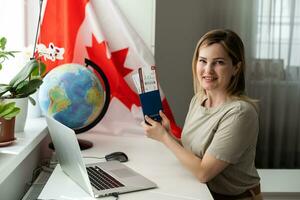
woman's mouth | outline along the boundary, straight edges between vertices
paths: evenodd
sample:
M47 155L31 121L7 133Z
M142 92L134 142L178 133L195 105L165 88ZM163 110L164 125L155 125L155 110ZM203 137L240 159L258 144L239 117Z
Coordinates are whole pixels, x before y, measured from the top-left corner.
M203 76L203 79L207 81L213 81L217 79L216 77L210 76Z

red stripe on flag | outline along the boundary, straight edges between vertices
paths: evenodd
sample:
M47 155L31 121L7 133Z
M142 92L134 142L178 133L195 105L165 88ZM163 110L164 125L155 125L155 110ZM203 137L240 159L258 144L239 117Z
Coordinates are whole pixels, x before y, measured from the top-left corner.
M162 102L164 113L168 118L170 120L170 124L172 132L175 137L179 138L181 137L181 133L182 129L178 126L176 124L174 117L167 101L165 97Z

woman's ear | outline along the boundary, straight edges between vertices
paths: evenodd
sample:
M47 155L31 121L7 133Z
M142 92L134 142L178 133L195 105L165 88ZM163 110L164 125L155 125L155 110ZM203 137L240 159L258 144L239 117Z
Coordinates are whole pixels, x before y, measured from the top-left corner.
M239 62L235 65L234 69L235 67L233 75L235 76L237 74L241 67L241 62Z

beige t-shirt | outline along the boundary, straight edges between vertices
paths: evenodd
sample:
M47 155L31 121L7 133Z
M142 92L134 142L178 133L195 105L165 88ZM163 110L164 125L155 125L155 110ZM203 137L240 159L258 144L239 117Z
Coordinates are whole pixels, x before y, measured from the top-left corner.
M207 183L210 189L217 193L228 195L237 195L258 184L260 179L254 164L258 131L258 115L254 107L248 102L240 100L236 100L228 102L216 107L208 108L201 106L201 102L197 96L194 96L190 104L189 111L186 118L182 133L182 143L185 148L190 150L202 159L205 153L207 153L218 159L231 163L223 171Z

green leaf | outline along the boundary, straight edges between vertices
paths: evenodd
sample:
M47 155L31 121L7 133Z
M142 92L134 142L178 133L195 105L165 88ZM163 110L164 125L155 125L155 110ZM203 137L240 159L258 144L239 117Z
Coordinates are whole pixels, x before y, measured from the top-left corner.
M14 107L14 108L11 112L4 116L4 119L9 120L16 116L18 114L19 114L21 109L17 107Z
M31 60L27 63L26 64L18 74L10 81L9 85L14 86L12 87L17 87L17 85L18 85L29 77L31 73L34 69L34 68L38 67L38 62L34 59L32 60Z
M15 57L14 54L15 53L17 53L17 51L0 51L0 63L2 63L10 57L8 56Z
M4 107L5 104L2 102L0 102L0 113L3 111Z
M5 59L3 60L8 59L7 53L4 51L5 52L0 52L0 57L3 58Z
M35 106L36 105L36 101L30 96L28 96L28 98L31 103L31 104Z
M8 114L14 110L15 106L15 102L9 102L11 103L6 103L2 109L2 112L0 113L0 117L4 117Z
M15 87L16 92L21 91L24 86L25 88L27 84L28 86L29 80L25 80L21 82L16 86L16 89Z
M0 62L0 71L2 68L2 64Z
M7 39L4 37L3 36L0 40L0 47L3 51L4 50L6 45Z
M19 53L19 51L10 51L6 52L7 54L13 57L15 57L14 53L15 55L15 53Z
M0 97L1 97L7 92L11 89L11 86L4 84L0 84Z
M43 82L42 80L38 79L33 79L29 81L24 81L18 85L15 92L18 96L19 97L26 97L34 93L39 87Z
M38 67L34 68L34 69L31 74L31 76L35 78L36 77L43 77L45 75L46 71L46 65L44 63L40 62L38 62Z
M0 56L5 56L3 55L9 56L7 55L14 57L16 56L13 54L20 52L18 51L1 51L0 54Z

